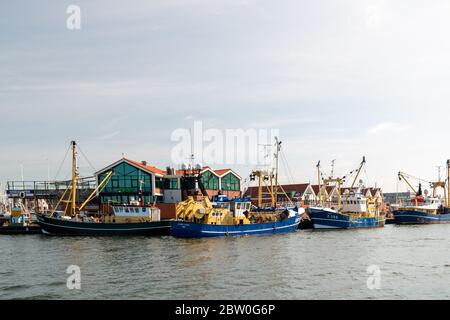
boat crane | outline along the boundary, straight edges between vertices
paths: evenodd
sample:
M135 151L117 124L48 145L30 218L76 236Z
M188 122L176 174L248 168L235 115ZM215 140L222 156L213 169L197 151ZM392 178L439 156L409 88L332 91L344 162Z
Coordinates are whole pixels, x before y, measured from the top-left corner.
M441 188L445 191L443 192L446 193L447 187L447 185L445 181L441 181L440 176L438 181L436 182L432 182L419 178L413 176L409 174L403 172L399 172L398 175L400 181L404 181L408 186L416 195L416 196L420 196L422 195L421 186L420 182L424 182L429 184L433 191L433 197L434 199L437 195L437 191L440 187ZM410 179L414 179L419 181L419 189L417 190L412 184L409 180ZM448 202L447 196L444 196L445 204L449 203Z
M265 186L271 198L271 204L272 208L277 208L279 203L279 195L280 193L285 196L290 205L295 206L290 196L285 192L284 188L280 185L279 180L279 159L281 150L282 142L275 136L275 149L274 158L276 162L274 169L260 170L253 170L250 176L250 181L252 182L258 179L258 207L262 209L263 203L262 199L263 193L263 187Z
M338 191L338 207L340 210L342 202L341 188L344 183L345 183L347 176L342 177L336 177L338 178L333 177L335 162L333 159L332 164L332 174L329 178L323 179L323 186L324 188L330 184L334 183L335 184ZM353 189L362 170L362 169L366 163L366 157L364 156L362 161L359 167L356 171L357 171L357 173L352 183L351 188L352 189ZM317 166L319 181L319 187L320 185L320 179L321 175L320 170L320 160ZM350 174L351 175L354 171L351 171Z
M435 224L450 223L450 159L447 162L447 176L446 181L441 181L441 168L439 167L438 182L429 182L412 176L402 172L398 173L399 180L403 180L409 187L412 191L416 193L416 197L412 199L413 205L400 206L398 209L393 212L396 224ZM425 199L422 194L422 185L419 183L419 190L416 190L409 180L410 179L414 179L419 180L419 182L428 182L433 191L433 198ZM436 191L440 188L444 190L443 202L440 197L436 197Z
M358 167L357 173L355 177L351 186L351 189L353 189L355 185L360 174L363 167L366 163L366 160L365 156L364 156L359 168Z

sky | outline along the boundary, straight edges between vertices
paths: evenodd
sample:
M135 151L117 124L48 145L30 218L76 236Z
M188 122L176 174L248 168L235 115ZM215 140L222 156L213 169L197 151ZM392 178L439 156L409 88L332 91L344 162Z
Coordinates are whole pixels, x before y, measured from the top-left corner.
M318 160L322 161L324 171L329 172L331 160L336 159L335 174L343 175L357 167L363 156L368 159L363 178L366 184L382 187L386 191L406 191L406 186L397 183L397 172L401 170L428 180L437 179L437 166L444 166L450 154L447 148L450 114L450 36L450 3L446 1L319 0L315 1L291 0L270 1L266 0L195 0L133 1L133 6L121 1L48 1L17 1L0 2L0 181L21 180L21 164L25 180L65 179L70 176L67 164L57 173L71 140L76 140L89 161L80 161L80 172L86 176L125 156L164 168L171 164L171 152L176 144L170 137L177 128L193 128L194 121L202 121L204 128L227 129L278 129L291 174L281 172L283 182L316 182L315 166ZM81 30L69 30L66 25L69 5L77 5L81 11ZM232 166L227 163L213 167L233 167L245 178L253 169L251 165Z

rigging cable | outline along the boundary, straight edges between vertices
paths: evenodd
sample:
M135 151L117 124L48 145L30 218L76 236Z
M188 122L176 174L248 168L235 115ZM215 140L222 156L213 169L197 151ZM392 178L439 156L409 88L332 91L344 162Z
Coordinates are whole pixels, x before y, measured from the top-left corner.
M91 168L95 171L93 172L97 172L97 171L93 165L91 163L87 157L84 153L79 145L78 144L78 149Z
M55 179L54 180L56 181L59 174L66 160L71 147L70 145L67 150L63 160L59 167L55 176Z
M292 182L293 184L295 180L288 162L287 157L286 157L283 149L281 149L281 153L282 159L285 163L286 171L288 177L290 177L291 184Z

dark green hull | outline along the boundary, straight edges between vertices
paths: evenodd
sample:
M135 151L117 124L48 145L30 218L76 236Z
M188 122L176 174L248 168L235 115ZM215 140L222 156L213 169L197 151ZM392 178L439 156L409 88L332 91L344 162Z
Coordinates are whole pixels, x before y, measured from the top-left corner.
M0 234L4 235L25 234L40 234L42 233L41 228L40 226L36 224L31 224L33 225L26 226L18 225L14 225L4 226L0 227Z
M58 219L49 217L42 215L38 215L38 223L41 227L44 234L52 235L73 236L147 236L170 235L170 220L155 222L131 223L105 223L83 222Z

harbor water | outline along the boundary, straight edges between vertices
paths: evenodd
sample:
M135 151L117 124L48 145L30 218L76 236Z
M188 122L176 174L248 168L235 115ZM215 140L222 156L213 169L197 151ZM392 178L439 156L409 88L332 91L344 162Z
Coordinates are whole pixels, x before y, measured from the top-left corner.
M124 237L120 238L96 237L51 237L42 235L0 236L0 299L273 299L277 300L294 299L450 299L450 225L408 226L396 226L390 225L380 229L339 231L301 231L292 234L215 239L182 240L169 237ZM79 266L81 273L81 290L69 290L67 286L67 268L72 265ZM381 272L377 285L373 287L373 273L367 272L378 268Z

